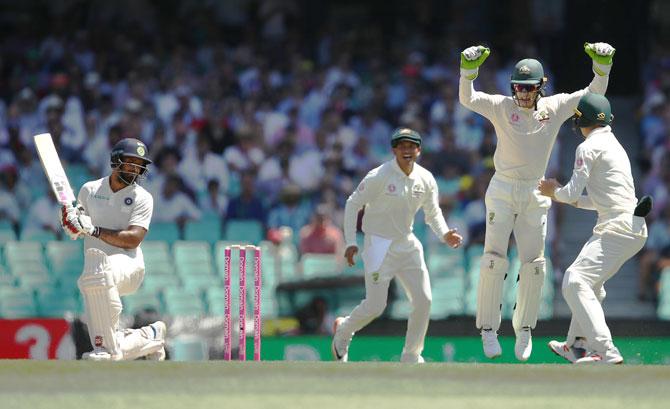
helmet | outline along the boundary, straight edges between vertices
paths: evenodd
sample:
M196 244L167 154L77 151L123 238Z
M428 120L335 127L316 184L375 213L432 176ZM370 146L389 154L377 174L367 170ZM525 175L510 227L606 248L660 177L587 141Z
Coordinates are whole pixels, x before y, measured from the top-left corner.
M113 146L111 153L111 160L112 164L119 164L122 156L129 157L135 157L144 160L147 164L151 164L152 160L147 157L148 153L148 150L145 144L140 140L132 138L124 138Z
M532 59L522 59L515 66L511 78L511 84L542 84L546 81L542 65L538 60Z
M415 143L421 147L422 139L419 133L409 128L401 127L396 129L393 133L391 137L391 146L395 148L399 142L403 140L407 140Z
M119 171L120 174L126 174L129 179L121 175L122 179L128 184L134 183L138 176L144 176L147 171L146 165L151 164L152 160L148 158L148 150L145 144L140 140L132 138L125 138L113 146L111 153L111 165L112 169L119 169L124 163L123 157L132 157L142 159L145 163L142 165L137 165L140 169L140 173L126 172Z
M605 126L611 124L613 117L611 110L611 106L607 98L603 95L592 93L586 93L580 100L573 116L574 122L577 127L589 127L595 125L600 125Z

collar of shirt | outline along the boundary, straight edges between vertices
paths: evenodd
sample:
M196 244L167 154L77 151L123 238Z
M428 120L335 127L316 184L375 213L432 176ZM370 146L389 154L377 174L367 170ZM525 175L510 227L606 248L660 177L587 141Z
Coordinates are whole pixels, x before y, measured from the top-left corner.
M417 175L416 169L417 165L415 162L413 165L411 173L407 176L405 173L400 167L397 161L395 158L392 160L393 164L392 168L398 173L405 177L413 178Z
M600 127L596 128L589 133L586 137L586 139L590 138L592 136L600 133L604 133L611 132L611 128L610 126L606 126L604 127Z

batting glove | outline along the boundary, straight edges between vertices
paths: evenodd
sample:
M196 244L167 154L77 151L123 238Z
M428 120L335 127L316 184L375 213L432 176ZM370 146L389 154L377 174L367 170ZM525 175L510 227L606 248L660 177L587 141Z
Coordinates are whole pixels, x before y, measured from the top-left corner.
M60 215L59 219L62 227L66 234L73 240L77 240L82 232L82 230L78 220L78 214L77 210L74 206L70 205L62 205L60 211Z

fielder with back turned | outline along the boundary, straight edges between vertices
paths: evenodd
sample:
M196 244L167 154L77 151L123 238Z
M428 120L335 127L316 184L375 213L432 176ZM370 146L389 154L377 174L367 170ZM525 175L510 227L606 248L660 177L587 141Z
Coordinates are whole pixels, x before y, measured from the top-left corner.
M111 151L111 174L107 177L85 183L79 192L77 207L69 203L61 207L61 223L66 233L73 239L84 238L85 259L83 272L77 283L84 299L89 336L94 350L83 355L84 359L100 361L105 360L130 360L142 357L154 360L165 359L164 341L166 333L166 325L162 321L137 329L119 330L119 319L122 309L120 296L134 293L142 283L145 269L140 245L148 230L153 210L153 197L136 182L147 173L147 165L151 164L145 144L136 139L126 138L116 144Z
M562 187L555 179L542 180L538 187L542 194L553 199L580 208L598 211L598 219L592 235L563 277L562 293L572 312L572 316L566 342L552 341L548 344L552 351L571 362L580 364L586 363L620 364L624 359L614 345L610 331L605 321L604 312L601 304L605 296L604 283L617 272L622 265L643 247L647 236L647 230L644 218L651 209L651 199L644 196L636 206L635 191L630 162L626 152L613 133L610 126L613 119L609 102L604 96L590 93L582 97L574 115L575 126L585 139L576 149L573 174L568 184ZM588 195L581 195L585 188Z
M512 322L516 337L515 352L517 360L526 361L530 357L532 349L531 331L536 325L543 283L546 272L546 261L544 255L547 214L552 200L539 194L537 184L544 175L555 139L563 122L572 116L580 98L588 91L605 94L615 49L606 43L587 44L584 51L593 59L594 79L587 88L568 94L560 94L544 97L544 87L547 82L542 65L536 59L523 59L516 64L511 76L512 96L492 95L474 90L473 81L478 75L479 68L491 51L483 46L469 47L462 52L459 91L460 102L467 108L484 116L493 124L497 137L497 146L494 156L495 173L490 182L485 197L487 217L484 251L481 261L478 289L476 326L481 330L484 353L489 358L497 358L502 352L496 335L500 325L503 284L509 265L507 253L510 234L514 233L521 263L516 304Z

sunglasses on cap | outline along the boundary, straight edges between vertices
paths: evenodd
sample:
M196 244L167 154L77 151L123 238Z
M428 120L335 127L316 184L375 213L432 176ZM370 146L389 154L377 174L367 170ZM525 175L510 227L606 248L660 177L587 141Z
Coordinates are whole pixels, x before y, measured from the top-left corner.
M522 84L514 83L516 84L512 84L512 87L515 92L532 92L537 91L541 88L541 84Z

